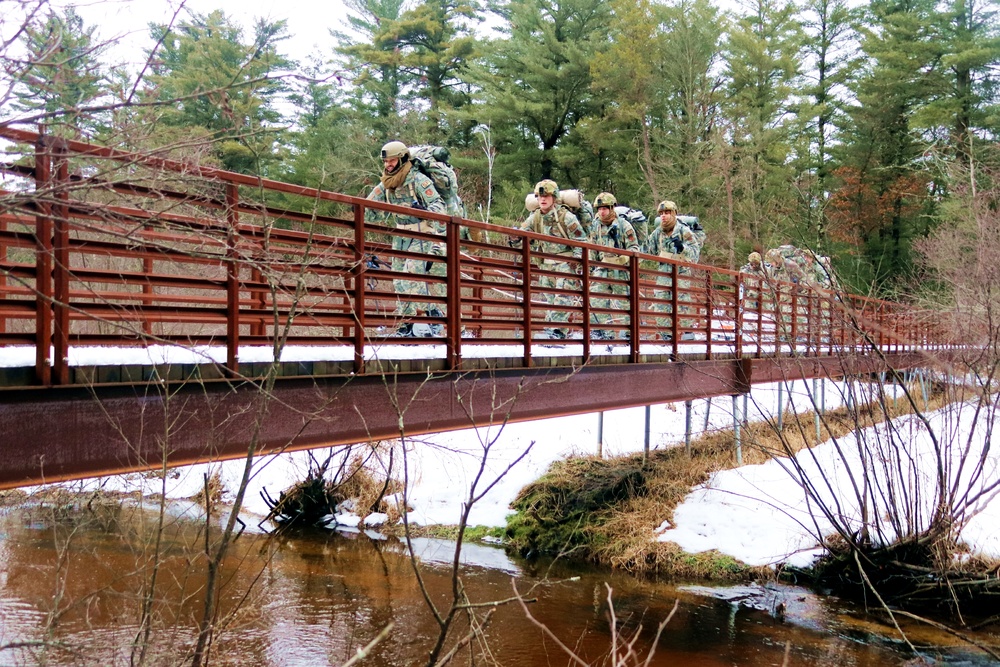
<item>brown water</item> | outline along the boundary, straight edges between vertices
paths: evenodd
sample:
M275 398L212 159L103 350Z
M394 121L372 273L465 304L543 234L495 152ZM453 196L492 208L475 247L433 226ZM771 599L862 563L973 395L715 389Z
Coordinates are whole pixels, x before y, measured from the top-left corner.
M618 628L630 637L641 624L636 650L645 657L659 623L679 599L680 607L661 637L650 665L745 666L782 665L786 643L791 646L789 665L857 667L904 664L908 656L886 627L837 602L792 587L725 589L693 588L585 568L513 561L497 548L472 545L461 581L476 603L511 598L513 582L523 594L537 600L529 606L532 615L591 664L602 664L612 642L605 585L611 585ZM394 629L361 665L421 665L437 632L401 543L360 534L311 533L276 539L245 533L236 543L222 576L220 628L211 658L212 665L306 666L341 665L392 621ZM0 522L0 644L39 642L32 647L0 649L0 664L127 665L135 658L131 648L138 628L143 590L149 589L156 535L148 515L127 507L103 507L94 512L58 512L37 508L8 510ZM195 622L204 601L199 590L204 580L204 532L198 522L172 519L161 540L147 665L183 664L193 641ZM488 629L488 650L498 664L530 667L571 664L555 643L530 622L517 604L497 607ZM428 591L439 606L450 600L452 543L420 539L417 546ZM927 652L948 655L944 664L993 664L948 644L948 638L912 628L911 641L940 647ZM773 613L779 601L785 603L784 621Z

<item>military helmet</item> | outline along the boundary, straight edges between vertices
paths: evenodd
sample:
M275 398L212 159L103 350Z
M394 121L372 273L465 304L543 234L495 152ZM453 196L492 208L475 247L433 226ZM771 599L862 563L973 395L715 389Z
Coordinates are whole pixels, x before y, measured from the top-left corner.
M669 200L661 201L657 208L657 212L661 213L665 211L670 211L677 212L677 206L673 201Z
M384 160L392 158L400 158L401 160L408 160L410 155L408 147L402 142L397 140L386 143L381 150L381 159Z
M558 197L559 191L557 183L550 179L545 179L536 184L533 191L536 196L547 195Z
M762 258L759 252L751 252L748 256L748 260L749 264L754 265L760 265L762 262Z
M605 207L613 208L617 204L617 200L613 194L605 192L601 192L595 199L594 204L594 208Z

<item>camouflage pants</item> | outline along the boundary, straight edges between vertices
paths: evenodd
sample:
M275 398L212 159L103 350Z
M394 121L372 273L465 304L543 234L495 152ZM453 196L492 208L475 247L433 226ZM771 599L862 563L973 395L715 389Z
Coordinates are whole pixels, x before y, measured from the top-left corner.
M671 301L673 297L673 280L671 276L661 275L656 278L656 283L659 288L672 288L670 289L654 289L654 298L666 301L653 303L653 312L673 314L673 305ZM662 330L670 330L673 325L673 317L656 317L656 323L658 328ZM679 323L682 328L691 328L695 325L694 320L687 318L681 318ZM693 301L691 295L685 292L679 292L677 299L680 303ZM678 310L681 315L694 313L694 307L686 305L679 305ZM691 282L679 279L679 288L690 288ZM661 331L662 334L668 331Z
M432 262L420 257L414 258L394 257L392 263L393 271L406 273L415 276L434 275L440 266L440 275L444 275L446 269L444 262ZM445 250L443 245L419 239L395 236L392 243L394 250L444 258ZM404 279L397 279L392 282L397 295L431 296L443 296L446 290L444 285L431 284L421 279L408 280ZM409 317L419 314L425 314L437 309L444 313L444 306L422 301L397 299L395 315L399 317Z
M544 290L567 290L577 292L581 289L580 281L577 277L573 266L568 262L559 262L546 260L539 266L541 270L561 274L554 276L543 274L539 276L539 287ZM549 292L544 295L547 302L552 305L561 306L578 306L580 302L580 297ZM564 310L555 310L547 309L545 318L546 322L564 323L569 321L569 312ZM558 329L564 334L568 334L567 329Z
M591 312L591 320L592 324L608 324L612 323L629 325L630 319L627 311L628 306L627 298L629 288L625 285L600 282L605 279L618 280L628 280L628 272L619 270L598 268L592 272L591 277L599 281L591 281L591 307L596 308L609 309L613 308L623 310L621 314ZM615 296L627 297L621 299L613 298Z

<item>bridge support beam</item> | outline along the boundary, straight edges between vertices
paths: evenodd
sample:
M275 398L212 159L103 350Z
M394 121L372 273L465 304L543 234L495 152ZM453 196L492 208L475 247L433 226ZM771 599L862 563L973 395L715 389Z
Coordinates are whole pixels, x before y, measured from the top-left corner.
M280 378L269 397L255 383L224 380L136 386L107 385L84 388L38 388L0 394L0 443L4 456L0 468L0 488L159 468L164 457L170 466L243 457L256 437L260 454L398 438L402 429L409 436L495 424L702 398L746 393L751 384L777 378L835 377L842 374L814 359L805 364L784 364L785 360L743 359L541 369L517 369L433 375L412 374L381 377Z

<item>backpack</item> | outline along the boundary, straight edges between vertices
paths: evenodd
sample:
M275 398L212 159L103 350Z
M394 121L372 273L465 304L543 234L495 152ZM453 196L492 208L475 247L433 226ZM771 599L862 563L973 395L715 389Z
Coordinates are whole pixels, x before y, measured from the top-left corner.
M633 227L637 237L640 247L644 246L648 233L648 221L646 215L640 210L621 205L615 206L615 213L620 217L624 217Z
M689 228L697 239L699 246L699 255L700 253L700 249L703 248L707 235L707 233L701 225L698 217L691 215L678 215L676 220Z
M833 286L833 277L830 267L829 258L820 255L809 249L805 249L790 245L783 245L768 251L765 255L765 259L771 266L771 270L780 278L796 283L802 283L828 289Z
M560 190L558 201L572 212L577 218L588 238L591 236L594 222L594 212L593 205L589 202L581 191L574 189Z
M435 187L445 203L448 215L465 217L465 207L459 195L457 176L449 162L450 158L450 153L447 147L429 145L410 146L411 161L417 169L431 179Z

